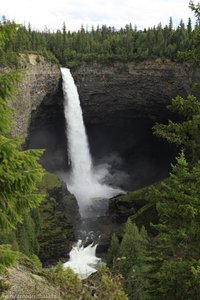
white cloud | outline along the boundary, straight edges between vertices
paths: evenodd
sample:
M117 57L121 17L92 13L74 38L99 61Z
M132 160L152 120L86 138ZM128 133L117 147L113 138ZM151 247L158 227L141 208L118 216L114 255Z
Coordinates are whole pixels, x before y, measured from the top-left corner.
M169 18L171 15L173 17L175 25L177 25L181 18L186 22L189 17L194 17L188 6L190 0L106 0L35 0L6 0L1 2L0 15L4 15L9 19L13 19L18 22L28 24L29 21L35 29L42 29L46 26L52 30L55 30L62 27L63 22L65 21L69 30L78 30L82 24L89 27L104 24L118 28L126 24L131 23L138 26L138 28L142 28L156 25L161 21L163 25L168 24Z

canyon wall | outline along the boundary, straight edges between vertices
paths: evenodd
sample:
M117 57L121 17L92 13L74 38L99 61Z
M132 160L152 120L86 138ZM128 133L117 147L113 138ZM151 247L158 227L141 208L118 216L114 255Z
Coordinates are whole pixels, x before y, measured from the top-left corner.
M59 106L62 111L62 94L60 73L60 69L58 65L47 62L42 57L38 63L36 55L28 55L28 62L21 62L23 69L25 66L25 71L22 77L22 81L18 87L18 92L17 96L11 105L15 109L15 113L13 125L12 134L15 137L22 136L25 138L27 137L28 131L31 121L38 112L40 105L44 102L45 106L50 107L53 103L53 106ZM35 120L35 122L43 123L43 116L39 115L40 120ZM47 117L48 113L49 112L45 113L45 117Z
M97 123L112 119L137 118L146 118L154 120L161 120L166 118L166 106L172 98L178 95L185 96L191 92L192 85L200 76L200 69L196 69L185 63L177 63L166 60L162 62L160 59L152 61L121 63L115 63L106 66L98 63L85 63L75 70L73 73L80 95L83 112L86 122Z
M116 62L111 64L89 63L83 63L72 72L79 91L82 108L94 164L108 163L120 170L125 170L129 175L129 179L125 176L123 180L125 189L137 188L165 177L169 170L171 161L173 161L174 151L168 144L164 144L152 135L152 127L156 121L161 122L166 121L170 116L166 108L171 99L177 95L186 96L191 93L193 83L200 80L200 70L186 63L176 63L168 60L162 61L159 59L150 61L124 63ZM45 168L50 172L64 172L69 166L67 156L67 142L65 134L65 122L63 110L63 99L61 73L58 65L42 61L38 62L33 54L29 59L23 81L20 85L17 98L13 105L16 110L13 132L14 136L25 136L27 147L46 149L41 161ZM113 178L110 183L120 184L122 180L121 176Z
M172 98L178 95L185 96L191 92L192 84L196 81L200 81L200 69L192 67L188 64L171 62L167 60L163 62L159 59L151 61L122 63L118 62L108 65L96 63L83 63L72 72L79 91L84 118L86 123L98 123L130 118L147 118L155 121L166 119L166 106ZM55 64L41 60L37 63L36 56L30 55L26 71L21 84L19 86L19 91L16 101L11 105L16 109L14 125L12 132L13 136L22 136L26 137L30 126L38 128L44 123L50 123L62 117L62 100L63 102L61 76L59 66Z

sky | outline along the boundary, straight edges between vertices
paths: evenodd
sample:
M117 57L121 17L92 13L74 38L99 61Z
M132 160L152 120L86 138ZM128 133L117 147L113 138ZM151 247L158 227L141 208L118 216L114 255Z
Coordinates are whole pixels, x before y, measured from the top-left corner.
M4 15L8 19L26 25L30 22L32 28L41 30L45 29L45 25L49 30L55 31L62 28L63 21L65 22L67 29L71 31L80 29L81 25L90 30L92 25L95 27L98 25L106 24L108 26L113 26L117 29L119 29L127 24L131 23L141 29L158 25L160 21L164 25L169 24L169 19L172 15L174 27L178 25L182 18L186 24L190 16L194 24L195 20L193 14L189 8L189 0L1 0L0 9L0 18Z

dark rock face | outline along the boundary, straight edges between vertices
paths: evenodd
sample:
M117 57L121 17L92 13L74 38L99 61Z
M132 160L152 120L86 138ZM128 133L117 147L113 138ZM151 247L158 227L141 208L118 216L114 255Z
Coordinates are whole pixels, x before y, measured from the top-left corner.
M58 170L66 170L67 166L67 144L65 130L65 123L63 105L63 99L61 81L61 77L59 80L57 89L55 90L53 94L48 94L44 97L36 110L31 113L30 123L28 131L28 135L26 141L27 147L32 148L37 148L46 149L41 159L41 162L45 169L50 172L54 172Z
M115 225L115 222L119 226L125 223L129 217L134 217L134 221L140 228L145 225L146 231L147 229L151 235L155 232L150 225L150 223L156 224L158 221L158 217L155 205L150 205L146 198L145 192L146 188L142 188L144 189L137 190L133 192L128 193L125 195L120 195L113 198L109 200L109 205L108 214L111 220Z
M100 64L84 64L73 72L74 77L79 91L84 117L87 123L93 123L108 122L113 119L115 120L131 118L147 118L155 121L166 119L166 106L172 98L178 95L185 96L190 93L192 84L199 75L199 71L186 64L175 63L168 61L163 62L157 60L155 61L134 62L126 63L115 63L109 66L104 66Z
M191 87L194 82L199 81L200 75L200 70L187 64L180 63L176 63L168 61L163 62L158 59L153 61L122 63L114 63L111 65L104 65L96 63L84 63L72 72L79 92L84 118L86 124L117 122L121 122L128 119L146 119L156 121L167 119L166 106L172 98L178 95L185 96L191 92ZM62 82L59 66L54 64L42 61L38 63L33 58L34 55L30 55L30 64L27 64L27 70L24 76L22 84L20 84L17 99L12 105L16 109L13 131L14 136L26 136L30 130L34 131L44 125L49 125L59 121L63 123L63 105Z

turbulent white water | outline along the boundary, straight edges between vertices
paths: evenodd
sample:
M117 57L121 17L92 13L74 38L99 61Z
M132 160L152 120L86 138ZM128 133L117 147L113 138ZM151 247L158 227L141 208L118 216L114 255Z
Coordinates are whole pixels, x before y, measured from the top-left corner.
M86 218L88 215L88 208L93 205L101 199L108 199L122 192L120 189L116 189L101 183L107 172L106 168L97 173L93 167L86 133L80 103L78 92L72 76L69 69L65 68L61 68L61 70L63 81L64 103L64 110L67 128L68 146L68 155L71 165L71 173L67 181L67 185L70 192L75 195L78 202L81 216Z
M72 249L70 253L70 257L69 261L63 264L64 269L65 268L71 268L74 272L78 274L81 279L84 279L91 275L92 273L96 272L95 266L97 265L100 260L101 259L95 256L96 252L96 249L97 245L95 245L91 244L84 248L81 243L82 243L80 239L75 246Z

